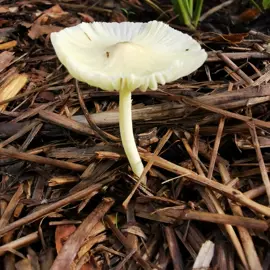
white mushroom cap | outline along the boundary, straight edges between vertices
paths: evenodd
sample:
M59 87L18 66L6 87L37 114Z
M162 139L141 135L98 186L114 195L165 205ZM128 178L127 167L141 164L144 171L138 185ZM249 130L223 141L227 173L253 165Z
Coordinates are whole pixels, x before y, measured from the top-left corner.
M134 23L130 22L116 23L92 22L94 23L82 23L76 26L68 28L56 33L51 33L51 40L59 59L73 77L90 85L109 91L125 89L125 90L132 91L138 88L145 92L147 89L156 90L159 84L164 84L188 75L196 70L203 64L207 57L207 53L202 49L198 42L193 39L188 35L174 29L162 22L154 21L146 23Z

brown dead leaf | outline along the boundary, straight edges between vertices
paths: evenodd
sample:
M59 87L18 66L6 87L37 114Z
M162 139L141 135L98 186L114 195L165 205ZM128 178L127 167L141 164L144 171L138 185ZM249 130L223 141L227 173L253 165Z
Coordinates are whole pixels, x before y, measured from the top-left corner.
M238 33L234 34L224 34L216 36L217 37L210 38L210 40L215 41L225 41L229 43L236 44L237 44L241 43L244 39L244 38L248 36L248 33Z
M43 25L44 24L48 24L56 21L60 22L59 21L67 17L69 14L68 12L64 12L62 8L61 8L58 4L44 11L42 15L38 17L38 18L35 22L35 23Z
M82 270L93 270L92 265L89 263L87 263L83 265L81 269Z
M58 4L44 11L43 14L38 17L33 24L30 29L28 35L31 39L36 39L43 35L47 34L47 35L53 32L57 32L63 29L63 27L52 25L53 22L58 22L58 23L63 20L66 20L69 15L69 13L64 11Z
M65 242L69 237L71 235L76 231L76 226L74 225L60 225L56 227L55 234L55 242L57 254L59 254L60 250L62 249L63 245Z
M247 9L238 16L232 16L233 21L236 23L247 23L252 21L259 17L261 13L260 10L259 10L255 8L250 8L248 9Z
M56 26L52 25L45 25L33 24L33 25L28 33L28 35L32 40L36 39L45 34L51 34L53 32L57 32L63 29L63 27Z
M44 11L44 14L51 14L49 15L56 14L60 14L64 13L63 9L57 4L52 7Z
M14 53L12 52L5 51L0 54L0 72L1 72L7 67L8 67L14 58Z
M95 226L100 221L113 205L114 201L112 198L104 198L100 204L87 216L72 235L68 239L65 243L63 247L56 258L51 268L53 270L70 268L73 263L76 256L78 252L92 230Z
M84 22L89 22L87 23L91 22L94 22L94 18L91 16L87 14L83 13L78 13L83 19Z

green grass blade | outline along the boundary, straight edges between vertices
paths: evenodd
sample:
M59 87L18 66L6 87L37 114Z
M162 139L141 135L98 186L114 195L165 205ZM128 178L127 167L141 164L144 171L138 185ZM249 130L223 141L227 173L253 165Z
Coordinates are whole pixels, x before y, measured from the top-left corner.
M194 14L193 19L193 23L195 27L196 28L199 22L199 21L201 14L204 0L196 0Z
M192 26L191 19L188 9L187 2L182 0L179 0L177 1L179 6L180 12L182 14L178 14L181 15L184 23L186 25L192 29L195 27Z
M186 4L188 12L189 12L190 18L194 17L193 16L193 6L194 0L183 0Z
M262 11L261 7L257 4L255 0L250 0L251 4L252 3L261 13ZM268 2L266 1L263 1L262 4L264 6L263 2ZM269 0L268 1L269 2Z

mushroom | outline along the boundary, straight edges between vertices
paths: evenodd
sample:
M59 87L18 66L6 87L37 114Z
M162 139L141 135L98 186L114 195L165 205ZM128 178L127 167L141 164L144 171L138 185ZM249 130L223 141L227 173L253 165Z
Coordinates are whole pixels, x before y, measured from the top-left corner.
M56 53L59 59L73 77L78 80L107 91L119 91L119 121L122 144L131 167L136 176L140 177L144 169L140 156L137 149L133 133L132 118L132 105L131 92L138 88L142 91L146 91L147 89L156 90L159 84L163 85L168 82L172 82L193 72L203 64L207 57L207 53L201 47L198 42L188 35L174 29L162 22L156 21L152 21L147 23L135 23L131 22L113 23L96 22L90 23L81 23L76 26L66 28L56 33L51 33L51 40Z

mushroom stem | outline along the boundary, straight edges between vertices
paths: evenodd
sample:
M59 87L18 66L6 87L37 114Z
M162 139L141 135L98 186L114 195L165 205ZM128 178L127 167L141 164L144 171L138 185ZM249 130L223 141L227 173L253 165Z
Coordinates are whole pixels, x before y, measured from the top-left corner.
M131 167L134 173L137 177L140 177L144 169L141 159L138 152L133 133L132 114L132 105L131 92L123 89L119 91L119 117L120 133L123 147Z

